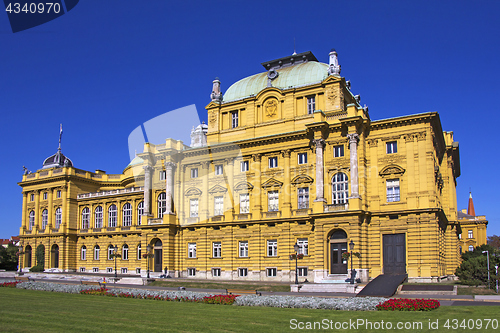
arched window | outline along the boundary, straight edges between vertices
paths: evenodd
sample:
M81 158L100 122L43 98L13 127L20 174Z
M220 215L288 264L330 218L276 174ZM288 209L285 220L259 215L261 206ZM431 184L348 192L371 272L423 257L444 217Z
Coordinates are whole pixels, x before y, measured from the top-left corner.
M473 250L474 252L474 246L470 245L468 248L468 250L472 252Z
M109 245L108 248L108 260L112 260L113 259L114 249L113 245Z
M24 267L32 267L32 249L30 245L27 245L25 248L25 260Z
M82 229L88 229L89 227L90 215L90 211L88 207L85 207L82 211Z
M94 248L94 260L99 260L100 252L100 248L97 244Z
M166 194L167 193L163 192L158 196L158 218L162 218L164 213L166 209Z
M62 209L59 207L58 207L55 212L55 227L57 230L60 226L62 222Z
M33 230L33 229L35 226L35 213L32 209L32 211L30 211L29 216L29 227L28 225L29 230Z
M42 230L43 230L47 227L48 221L48 210L46 209L45 208L42 212Z
M113 204L109 207L108 212L108 227L116 227L117 219L117 209L116 205Z
M103 224L103 210L102 206L97 206L95 210L95 228L102 228Z
M128 254L129 248L127 244L125 244L124 246L123 244L122 251L122 259L124 260L128 260Z
M140 225L141 225L142 221L142 216L144 213L144 202L142 201L138 204L137 211L137 224Z
M140 243L137 247L137 260L141 260L141 246Z
M122 225L126 227L127 226L131 226L132 222L132 208L130 203L126 203L123 207L123 220Z
M86 260L86 247L85 245L81 247L81 260Z
M348 178L346 174L342 173L338 173L333 176L332 181L332 204L346 204L348 201Z

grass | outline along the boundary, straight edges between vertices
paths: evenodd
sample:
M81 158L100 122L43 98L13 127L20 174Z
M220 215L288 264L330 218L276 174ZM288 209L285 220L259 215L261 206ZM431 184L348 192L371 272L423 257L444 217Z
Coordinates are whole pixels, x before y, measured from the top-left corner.
M239 284L225 282L217 283L195 282L164 281L154 281L148 285L154 286L165 287L184 287L189 288L212 289L229 289L250 290L254 290L274 292L290 292L290 284Z
M489 289L484 287L482 287L459 285L457 289L457 295L497 295L497 294L493 289Z
M318 310L245 307L171 302L56 293L6 288L0 288L0 300L3 305L0 309L0 326L2 332L155 332L163 331L174 332L291 332L290 320L295 319L299 322L320 322L324 320L336 322L346 322L360 320L375 322L404 322L422 322L422 329L405 330L408 332L437 332L429 327L429 323L438 320L439 330L443 330L446 319L485 319L498 317L498 307L443 307L430 312L353 312ZM366 330L363 326L356 329L346 329L340 331L359 332L385 332L381 329ZM481 332L495 332L496 330L482 327ZM469 332L469 329L463 330L448 330L458 332Z

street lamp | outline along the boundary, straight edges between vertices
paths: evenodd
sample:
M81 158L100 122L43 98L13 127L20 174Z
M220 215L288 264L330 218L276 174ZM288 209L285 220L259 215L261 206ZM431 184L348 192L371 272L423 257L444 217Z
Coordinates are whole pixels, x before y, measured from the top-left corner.
M350 255L351 261L351 275L350 284L354 284L354 278L353 261L353 250L355 245L353 241L351 240L349 244Z
M150 260L149 255L152 247L151 246L149 243L146 248L147 250L147 277L149 280L150 276L149 262Z
M296 243L295 242L294 249L296 253L295 259L296 263L295 272L295 284L298 285L298 267L297 269L298 261L298 252L300 248L298 244Z
M490 275L489 258L489 252L487 249L486 251L482 251L483 255L485 252L487 255L487 262L488 278L488 288L490 288Z
M496 289L497 295L499 291L498 286L498 265L495 265L496 275Z
M118 247L115 245L113 248L114 252L115 266L115 283L117 280L117 262L116 260L118 252Z

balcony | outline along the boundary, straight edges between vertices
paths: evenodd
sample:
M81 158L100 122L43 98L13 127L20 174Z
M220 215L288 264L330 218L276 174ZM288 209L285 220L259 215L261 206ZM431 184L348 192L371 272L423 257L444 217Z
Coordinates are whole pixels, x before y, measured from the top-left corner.
M333 212L344 211L348 210L348 203L343 203L339 204L336 204L324 205L324 212Z
M281 217L281 211L271 211L267 212L262 212L263 218L277 218Z
M163 223L163 218L148 218L148 225L158 225Z
M239 214L233 214L233 220L248 220L252 218L252 214L250 213L241 213Z
M85 193L77 195L77 199L96 198L98 197L109 196L120 194L134 193L138 192L142 192L144 191L144 187L130 187L132 188L127 188L114 190L97 192L91 193Z
M308 208L303 208L299 209L293 210L293 215L296 216L306 216L312 213L312 209Z

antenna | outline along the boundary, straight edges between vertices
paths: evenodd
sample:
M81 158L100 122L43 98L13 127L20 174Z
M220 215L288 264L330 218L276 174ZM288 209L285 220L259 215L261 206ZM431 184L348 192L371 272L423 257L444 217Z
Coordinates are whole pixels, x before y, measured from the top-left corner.
M296 51L296 47L295 36L294 38L294 51L292 55L296 55L297 54Z

